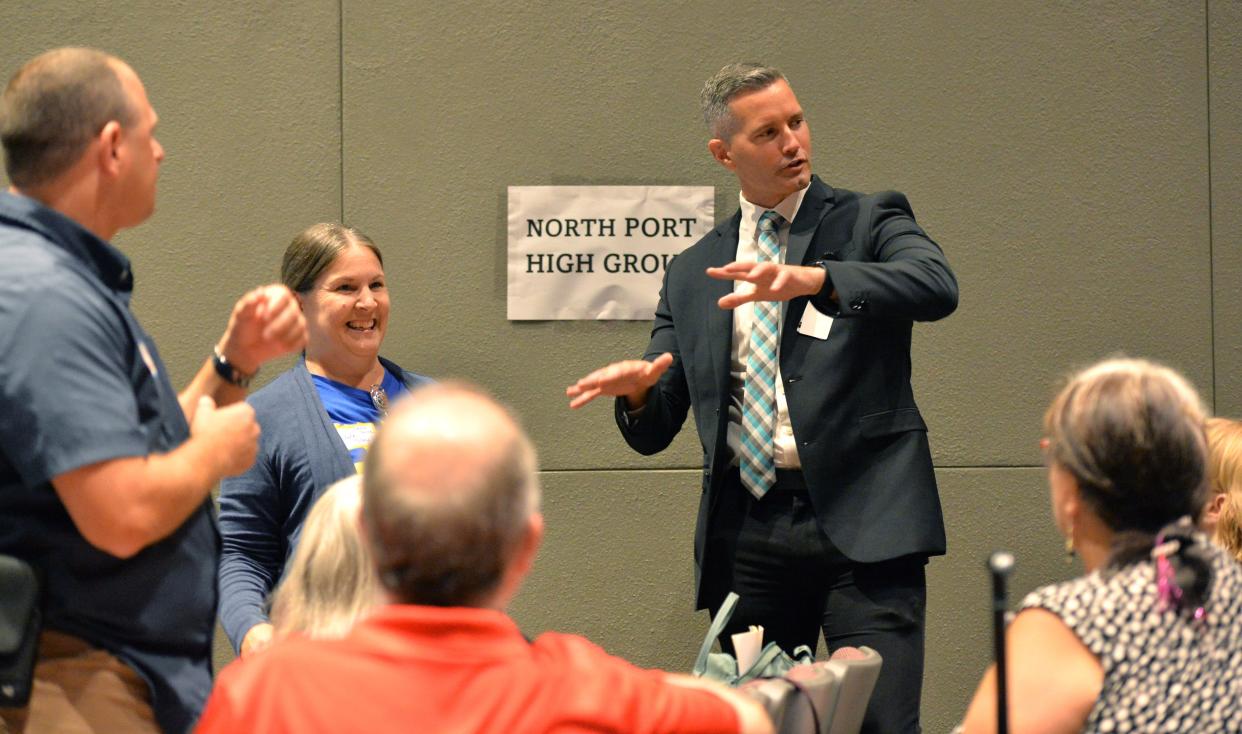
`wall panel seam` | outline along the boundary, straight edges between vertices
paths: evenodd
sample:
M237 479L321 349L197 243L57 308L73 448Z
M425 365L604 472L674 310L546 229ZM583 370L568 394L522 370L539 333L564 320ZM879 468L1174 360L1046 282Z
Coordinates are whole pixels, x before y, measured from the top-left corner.
M338 167L339 221L346 224L345 209L345 160L344 97L345 93L344 86L344 0L337 0L338 10Z
M1210 370L1211 392L1210 405L1212 413L1216 413L1217 397L1219 390L1217 371L1217 355L1215 294L1214 221L1212 138L1212 69L1211 38L1212 18L1209 0L1204 0L1205 40L1206 141L1207 163L1208 231L1209 314Z

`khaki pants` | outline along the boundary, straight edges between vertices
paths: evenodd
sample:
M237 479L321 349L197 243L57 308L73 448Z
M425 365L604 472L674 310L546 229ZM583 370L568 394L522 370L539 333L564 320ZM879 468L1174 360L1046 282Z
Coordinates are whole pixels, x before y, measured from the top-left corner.
M29 704L23 708L0 708L0 734L99 734L117 732L133 732L159 734L160 730L154 719L148 686L134 670L110 654L75 637L46 629L40 636L33 691Z

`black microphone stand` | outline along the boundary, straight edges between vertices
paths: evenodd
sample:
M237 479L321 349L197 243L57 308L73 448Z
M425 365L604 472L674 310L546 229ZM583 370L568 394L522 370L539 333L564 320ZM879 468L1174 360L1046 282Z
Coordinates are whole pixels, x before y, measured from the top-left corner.
M997 734L1008 734L1007 670L1005 636L1006 616L1008 604L1007 580L1014 567L1015 560L1013 554L1003 551L995 551L989 556L988 566L992 579L993 624L994 628L994 651L997 669L996 673L997 689Z

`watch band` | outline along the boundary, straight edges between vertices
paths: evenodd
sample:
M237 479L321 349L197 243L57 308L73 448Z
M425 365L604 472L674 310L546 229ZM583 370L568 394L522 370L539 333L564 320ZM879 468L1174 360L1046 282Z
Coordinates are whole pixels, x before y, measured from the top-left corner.
M819 259L810 264L813 267L817 267L823 269L825 274L825 280L824 287L831 289L833 286L831 276L829 272L829 264L836 261L835 258L825 257L826 258Z
M221 352L218 347L213 347L212 363L215 371L219 377L228 383L241 388L248 388L258 371L250 374L243 373L230 363Z

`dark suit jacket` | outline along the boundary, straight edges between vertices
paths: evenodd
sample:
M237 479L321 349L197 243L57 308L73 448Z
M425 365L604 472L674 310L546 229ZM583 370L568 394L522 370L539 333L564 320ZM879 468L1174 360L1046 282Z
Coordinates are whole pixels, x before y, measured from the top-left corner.
M790 418L804 474L819 523L834 544L852 561L869 563L910 555L939 555L946 551L943 523L924 422L915 403L911 385L910 349L912 322L941 319L957 308L957 282L940 248L917 225L905 196L895 191L869 195L833 189L814 177L789 232L786 263L827 262L828 283L819 295L791 300L785 308L779 360ZM741 211L672 260L666 272L646 360L671 351L675 361L650 393L646 407L632 422L618 398L615 417L626 441L641 454L654 454L669 445L692 408L703 451L703 489L695 535L697 601L700 607L716 605L727 591L716 577L730 545L715 540L741 521L718 502L732 457L726 441L730 386L732 312L719 308L716 299L732 291L732 282L712 280L703 271L735 259ZM796 329L808 302L835 319L826 341L797 333ZM838 303L828 297L835 286Z

